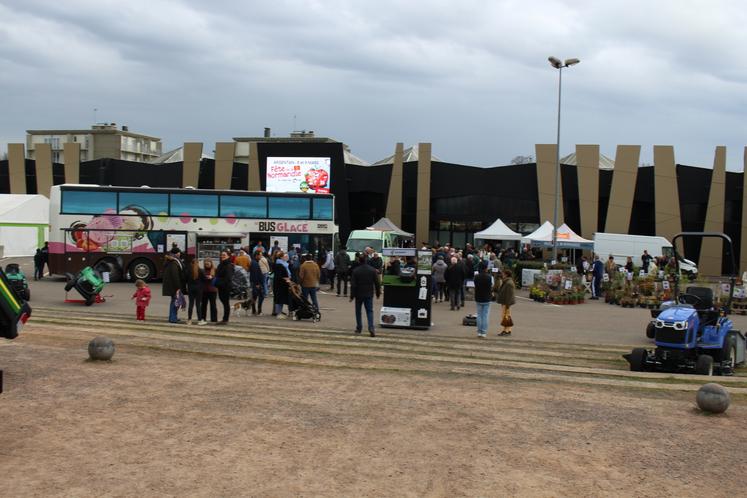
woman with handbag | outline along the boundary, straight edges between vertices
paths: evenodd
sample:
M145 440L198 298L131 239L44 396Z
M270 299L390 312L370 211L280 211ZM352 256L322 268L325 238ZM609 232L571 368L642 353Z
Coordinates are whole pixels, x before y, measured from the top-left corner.
M499 334L501 336L507 336L511 335L512 328L514 324L511 316L510 307L515 304L515 285L513 279L511 270L505 269L502 273L502 278L500 286L497 291L496 296L496 302L502 305L502 318L501 322L502 330Z

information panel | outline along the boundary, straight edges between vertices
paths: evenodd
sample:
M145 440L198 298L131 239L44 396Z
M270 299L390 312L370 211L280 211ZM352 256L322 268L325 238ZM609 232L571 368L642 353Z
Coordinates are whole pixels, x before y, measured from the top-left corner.
M327 157L268 157L266 172L266 192L295 192L330 193L331 176L330 171L331 158Z

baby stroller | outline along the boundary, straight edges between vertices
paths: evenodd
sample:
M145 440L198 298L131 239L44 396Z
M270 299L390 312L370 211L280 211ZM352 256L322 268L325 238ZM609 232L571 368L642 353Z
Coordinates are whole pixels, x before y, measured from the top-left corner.
M5 273L11 287L18 297L26 301L30 301L30 291L26 277L18 264L14 263L10 263L5 268Z
M237 299L242 301L248 299L250 290L251 288L249 274L243 267L237 265L234 269L232 280L232 286L230 294L231 298Z
M293 320L312 319L314 323L320 321L321 314L317 307L307 299L304 299L300 285L290 282L289 285L290 308L293 313Z

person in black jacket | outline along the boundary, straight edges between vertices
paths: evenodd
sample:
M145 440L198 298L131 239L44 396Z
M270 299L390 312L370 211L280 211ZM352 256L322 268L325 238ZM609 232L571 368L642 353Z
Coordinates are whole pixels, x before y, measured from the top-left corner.
M374 293L379 299L381 292L381 286L378 273L372 266L366 263L366 255L360 256L358 266L352 271L351 286L351 294L350 301L355 300L355 306L356 326L355 333L360 335L362 328L361 306L365 306L368 325L368 330L371 337L375 337L375 331L373 311L373 299Z
M288 263L289 256L281 250L276 252L275 263L273 269L273 300L274 298L273 315L280 319L288 318L283 313L283 306L288 305L290 314L290 305L289 284L291 275Z
M344 245L340 249L334 259L334 262L337 280L337 296L341 296L341 284L344 284L344 296L347 297L348 291L348 283L350 279L351 261L350 257L347 253L347 249Z
M185 267L185 277L187 289L188 301L188 317L187 324L190 325L192 321L193 310L196 310L197 325L205 325L205 313L202 305L204 273L200 267L197 258L193 258L189 265Z
M177 297L179 293L186 294L186 282L182 263L180 259L180 252L175 253L169 253L165 255L165 263L163 272L162 291L162 295L170 297L169 314L169 323L180 323L177 314Z
M450 266L446 269L445 274L446 285L449 291L450 307L451 311L460 309L461 305L461 301L460 290L464 284L465 276L464 266L458 262L457 257L452 257Z
M481 262L478 266L478 274L474 276L474 283L477 323L476 322L478 338L486 338L489 326L489 316L493 285L492 278L488 272L487 264Z
M232 283L234 268L227 251L222 251L220 255L220 262L216 270L216 279L215 286L218 290L218 297L223 307L223 320L218 324L224 325L228 322L230 314L230 292L232 287Z
M252 289L252 315L262 316L262 305L265 297L264 290L264 276L261 269L260 262L263 257L262 253L259 251L254 254L254 259L250 264L249 270L250 278L250 282ZM278 248L275 252L281 251Z

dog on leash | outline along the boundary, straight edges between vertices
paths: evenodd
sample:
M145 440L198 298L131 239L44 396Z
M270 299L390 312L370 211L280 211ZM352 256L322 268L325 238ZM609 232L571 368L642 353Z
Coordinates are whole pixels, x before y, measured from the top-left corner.
M249 316L253 307L255 303L255 298L250 296L249 298L243 301L240 301L233 304L233 312L235 316L240 316L242 312L247 316Z

